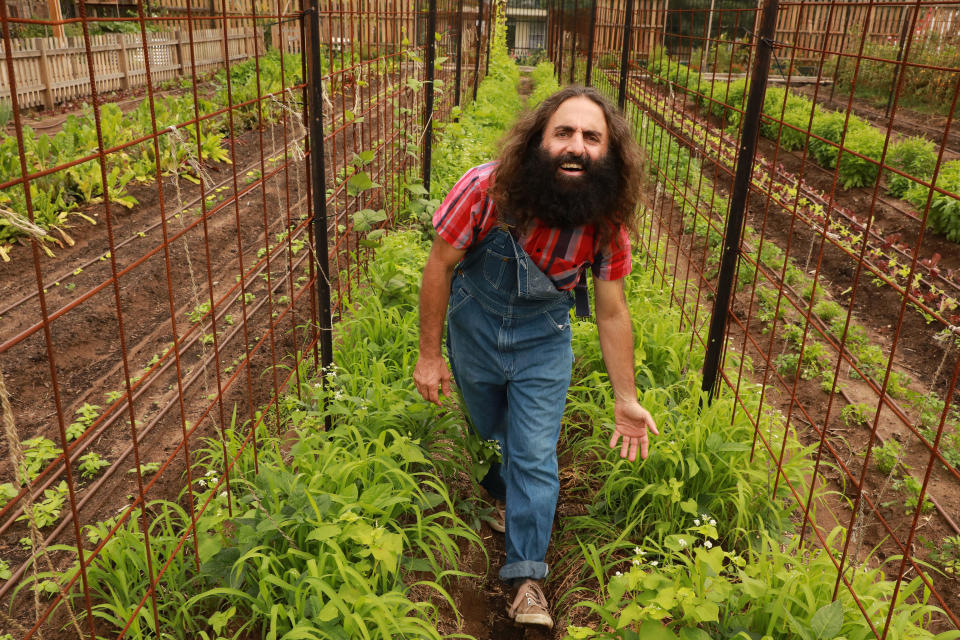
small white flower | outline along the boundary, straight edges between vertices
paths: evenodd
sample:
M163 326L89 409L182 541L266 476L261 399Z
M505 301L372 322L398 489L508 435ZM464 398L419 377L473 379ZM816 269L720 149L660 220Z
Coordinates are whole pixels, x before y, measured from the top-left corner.
M620 571L616 571L615 575L618 576L622 576L622 573Z
M686 545L688 544L685 538L679 538L678 541L679 546L682 547L688 546Z
M714 526L716 525L716 521L715 519L711 519L709 522L709 524Z
M215 475L215 474L214 470L210 469L205 473L205 476L210 477Z
M222 491L220 495L221 498L225 498L227 497L227 493L226 491Z
M700 526L701 523L699 519L694 519L694 523L696 526Z
M650 564L655 567L659 564L657 560L652 560Z
M643 551L642 550L639 546L635 546L634 550L634 554L637 555L643 555Z
M711 549L713 545L710 540L706 540L704 543L704 547L708 549Z
M639 566L641 563L639 559L634 559L631 563L635 566Z

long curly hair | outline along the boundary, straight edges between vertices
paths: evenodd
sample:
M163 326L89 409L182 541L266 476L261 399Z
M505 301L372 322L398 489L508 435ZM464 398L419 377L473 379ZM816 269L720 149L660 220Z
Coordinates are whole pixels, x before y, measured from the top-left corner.
M537 108L522 115L502 140L498 161L489 193L500 211L509 211L511 222L521 230L525 230L536 215L534 211L521 211L511 206L512 195L523 188L524 174L520 169L532 148L541 144L546 124L560 105L571 98L582 97L588 98L600 107L604 114L609 136L608 154L612 155L618 169L620 189L614 210L605 216L607 224L597 224L598 238L602 244L608 242L618 226L623 226L635 241L638 233L638 218L636 211L642 187L643 155L625 118L595 88L573 85L560 90L540 103Z

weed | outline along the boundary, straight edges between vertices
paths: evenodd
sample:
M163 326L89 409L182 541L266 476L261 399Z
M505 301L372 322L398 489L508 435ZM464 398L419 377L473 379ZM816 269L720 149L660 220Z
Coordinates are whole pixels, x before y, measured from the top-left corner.
M881 446L873 448L872 452L874 464L879 472L884 475L889 475L896 467L902 456L902 446L897 440L890 438Z
M840 414L842 422L848 427L859 427L867 425L874 414L875 409L871 405L864 403L853 403L843 407Z

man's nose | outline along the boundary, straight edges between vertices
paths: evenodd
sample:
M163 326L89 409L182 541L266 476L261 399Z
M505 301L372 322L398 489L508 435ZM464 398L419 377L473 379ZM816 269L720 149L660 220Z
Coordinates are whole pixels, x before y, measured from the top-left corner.
M583 155L585 149L583 135L579 132L574 132L569 139L568 152L578 155Z

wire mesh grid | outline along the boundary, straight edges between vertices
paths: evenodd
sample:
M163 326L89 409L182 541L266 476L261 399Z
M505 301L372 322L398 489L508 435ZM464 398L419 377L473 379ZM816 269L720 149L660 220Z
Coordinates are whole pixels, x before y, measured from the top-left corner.
M709 349L708 329L717 289L725 238L734 237L727 225L747 120L745 113L758 51L767 46L772 54L753 164L741 177L748 185L745 223L733 245L739 257L723 342L720 397L730 397L755 426L754 455L770 469L770 491L795 505L795 519L787 528L812 547L830 550L833 597L862 615L865 629L877 637L892 637L898 627L894 603L927 601L942 611L922 622L932 632L960 627L960 504L956 498L960 472L960 417L955 396L958 370L960 186L953 177L957 165L954 117L960 77L956 32L958 5L938 2L779 2L774 37L760 37L761 4L717 2L696 10L672 3L623 0L582 7L572 0L550 6L550 52L561 80L593 84L613 100L621 100L645 150L651 175L641 242L647 264L681 310L695 354ZM784 472L785 441L794 435L809 449L810 468L801 478ZM891 582L875 586L878 566ZM686 366L700 367L696 354Z
M202 3L185 0L150 8L138 3L129 16L101 15L98 6L77 2L73 16L19 18L0 0L3 46L0 55L0 167L0 354L6 422L0 469L3 600L2 628L23 639L64 628L70 637L121 636L158 630L162 610L183 600L177 577L185 564L197 569L213 550L199 547L194 532L236 509L232 482L240 452L257 448L257 428L277 429L291 403L316 401L318 391L305 380L322 365L323 308L338 316L366 284L365 269L377 237L404 212L414 186L429 168L430 130L473 92L484 70L490 6L466 0L442 0L432 8L398 0ZM127 544L123 553L141 583L117 585L102 555ZM140 588L138 607L104 613L111 588ZM318 251L312 229L323 208L328 246ZM321 118L322 141L310 142L311 116ZM310 78L320 87L321 104L309 105ZM310 173L323 150L323 185ZM169 555L150 549L159 538ZM172 534L173 519L187 532ZM320 53L314 68L307 53ZM333 298L320 305L325 289Z

